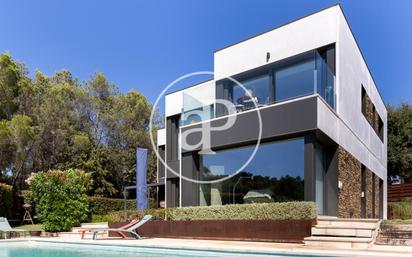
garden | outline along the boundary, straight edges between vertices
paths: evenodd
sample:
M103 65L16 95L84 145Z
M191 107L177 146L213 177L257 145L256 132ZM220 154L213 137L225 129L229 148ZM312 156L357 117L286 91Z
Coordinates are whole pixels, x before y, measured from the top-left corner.
M253 237L257 240L267 241L298 242L302 241L304 237L310 235L310 229L317 216L315 203L309 202L292 202L226 205L222 206L147 209L140 211L136 210L136 204L134 200L127 200L128 210L124 210L124 200L90 196L86 195L92 181L90 175L81 170L71 169L65 171L55 170L33 174L27 180L29 190L22 192L23 201L33 207L32 214L40 225L26 225L21 228L28 230L42 230L50 232L59 232L70 231L73 227L78 226L83 222L108 222L109 227L118 227L134 219L139 219L148 214L153 215L153 220L139 230L143 236L154 237L165 237L216 238L225 239L229 238L242 240ZM10 209L12 198L11 186L1 185L0 194L3 200L2 204L9 204L1 210Z

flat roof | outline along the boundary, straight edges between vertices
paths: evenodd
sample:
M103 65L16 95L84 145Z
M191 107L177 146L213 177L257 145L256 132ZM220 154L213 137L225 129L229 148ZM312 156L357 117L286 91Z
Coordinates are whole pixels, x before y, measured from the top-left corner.
M257 37L275 30L305 18L310 16L328 9L336 6L340 6L340 4L339 3L335 3L335 4L310 13L301 17L294 19L282 24L267 30L241 40L218 49L213 52L215 53L228 48L235 45L239 44L246 41Z
M177 89L171 92L165 93L165 95L169 95L174 93L188 89L192 87L194 87L207 82L212 81L214 80L212 79L207 79L209 80L205 80L191 85L181 88L182 89Z
M219 49L215 50L214 53L218 52L246 41L257 37L290 24L310 16L328 9L334 7L339 6L345 20L355 41L355 42L364 62L373 81L380 97L382 101L384 104L385 109L387 109L381 93L369 66L367 62L356 38L354 35L352 28L342 7L340 3L336 3L334 4L326 7L314 12L312 12L302 17L297 18L287 22L265 31L236 42L228 45ZM192 85L190 85L181 89L175 90L171 92L164 94L167 95L181 91L201 84L210 81L214 80L213 79L209 79Z

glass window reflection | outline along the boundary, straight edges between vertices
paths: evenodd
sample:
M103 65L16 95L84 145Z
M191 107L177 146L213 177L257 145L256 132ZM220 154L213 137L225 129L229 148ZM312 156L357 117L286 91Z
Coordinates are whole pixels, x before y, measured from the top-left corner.
M200 198L200 205L217 205L238 203L267 202L302 200L304 199L304 145L303 138L298 138L289 140L279 141L272 143L261 144L255 156L249 164L236 175L229 179L219 183L207 184L201 185L199 189ZM203 162L203 167L201 171L201 179L206 180L213 180L229 176L235 173L247 160L254 149L254 146L243 147L219 151L212 155L206 155L202 156Z

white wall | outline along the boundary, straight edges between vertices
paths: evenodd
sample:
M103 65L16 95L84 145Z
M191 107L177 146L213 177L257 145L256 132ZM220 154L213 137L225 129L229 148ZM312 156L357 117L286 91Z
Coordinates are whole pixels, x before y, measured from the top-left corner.
M318 48L336 42L336 7L334 6L286 25L219 51L215 52L214 58L215 80L218 80L230 76L276 61L304 52ZM268 51L271 57L268 63L266 60L266 54Z
M387 111L380 95L353 35L341 9L338 5L337 10L338 26L337 28L338 32L337 49L337 85L338 97L337 102L338 108L338 112L342 125L338 128L339 134L339 143L348 151L357 158L365 165L383 179L384 183L384 218L386 218L387 200ZM366 92L375 106L377 112L384 123L384 144L379 138L362 113L361 108L361 84L365 88ZM352 139L355 134L358 140ZM344 129L345 126L351 130Z
M157 146L161 146L166 144L166 129L161 129L157 131Z
M207 81L198 85L191 87L169 94L165 96L165 113L166 117L172 116L181 113L184 103L183 94L187 94L193 97L207 105L213 104L216 97L215 94L216 94L215 85L215 81L211 80L212 81Z
M355 157L384 180L384 196L386 200L387 150L387 111L369 71L339 5L336 5L327 9L255 37L215 52L214 57L215 81L230 76L268 64L291 56L327 45L336 43L336 83L337 105L336 111L331 110L321 99L318 103L318 127ZM170 94L166 96L166 117L181 113L183 105L182 93L194 94L198 90L198 96L205 98L215 98L215 84L213 80L193 87ZM362 84L375 106L377 111L384 123L384 144L380 139L361 112L361 88ZM271 56L269 62L265 61L267 51ZM384 209L386 214L386 201L384 201Z
M341 11L337 12L339 23L338 29L339 33L337 47L337 63L339 63L337 70L338 100L337 100L339 117L345 122L368 149L386 170L387 165L386 146L380 139L364 116L361 111L361 85L363 85L366 91L376 108L376 110L382 119L385 125L384 132L384 143L387 140L386 135L387 111L369 71L347 23ZM381 174L386 177L387 174Z

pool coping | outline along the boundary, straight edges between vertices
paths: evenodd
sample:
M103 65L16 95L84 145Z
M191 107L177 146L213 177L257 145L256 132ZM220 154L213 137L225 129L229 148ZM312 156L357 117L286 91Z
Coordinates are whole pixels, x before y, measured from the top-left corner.
M22 238L20 239L14 239L0 240L0 244L6 242L28 242L72 244L91 245L95 246L132 247L151 249L154 248L169 250L208 251L230 253L262 254L279 255L291 255L296 254L306 256L321 256L346 257L350 256L357 257L387 257L391 256L396 257L411 256L412 252L412 247L396 246L374 246L371 248L363 250L353 249L335 249L306 247L301 244L269 243L255 242L224 241L212 240L171 239L161 238L155 238L139 240L124 240L114 239L92 240L69 239L61 238ZM196 245L193 243L201 243Z

